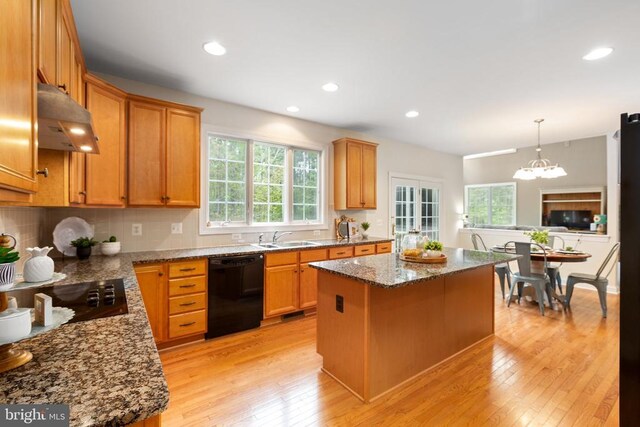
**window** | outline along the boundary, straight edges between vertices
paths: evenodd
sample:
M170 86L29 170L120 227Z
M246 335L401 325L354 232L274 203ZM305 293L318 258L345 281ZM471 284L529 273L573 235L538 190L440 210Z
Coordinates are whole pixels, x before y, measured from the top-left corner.
M469 216L469 223L474 224L497 225L515 225L516 221L516 187L515 183L500 183L498 184L472 185L465 186L465 201L466 211Z
M308 225L324 225L323 220L324 199L321 195L323 159L323 151L218 135L206 133L206 166L208 170L205 189L203 189L203 207L201 232L205 234L224 227L266 227L273 225L303 226Z

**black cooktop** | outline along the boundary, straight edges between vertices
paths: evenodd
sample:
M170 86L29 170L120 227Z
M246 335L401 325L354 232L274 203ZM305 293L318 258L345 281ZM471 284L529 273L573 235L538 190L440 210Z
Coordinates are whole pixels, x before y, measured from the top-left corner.
M107 280L64 285L53 285L9 291L7 295L16 297L19 307L34 307L33 296L37 293L43 293L52 297L52 306L57 307L67 307L74 310L75 314L69 323L119 315L128 313L128 309L123 279Z

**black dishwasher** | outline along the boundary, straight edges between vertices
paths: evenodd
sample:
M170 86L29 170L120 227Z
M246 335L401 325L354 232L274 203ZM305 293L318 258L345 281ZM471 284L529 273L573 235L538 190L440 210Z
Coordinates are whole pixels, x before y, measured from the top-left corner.
M252 255L234 256L214 258L209 258L208 279L208 331L205 338L213 338L253 328L259 327L263 316L263 289L264 275L262 254Z

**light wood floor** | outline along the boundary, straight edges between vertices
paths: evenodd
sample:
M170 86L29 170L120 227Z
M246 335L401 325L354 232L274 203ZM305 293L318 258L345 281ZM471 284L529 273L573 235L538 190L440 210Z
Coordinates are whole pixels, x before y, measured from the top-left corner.
M161 356L171 395L169 408L163 415L163 427L226 425L334 425L338 426L405 425L528 425L532 426L551 425L618 425L619 297L608 295L609 317L602 320L596 292L575 289L572 314L548 311L545 317L540 316L536 305L524 302L507 309L496 290L496 336L432 370L396 392L370 404L363 404L320 370L322 358L315 353L316 318L310 317L163 352Z

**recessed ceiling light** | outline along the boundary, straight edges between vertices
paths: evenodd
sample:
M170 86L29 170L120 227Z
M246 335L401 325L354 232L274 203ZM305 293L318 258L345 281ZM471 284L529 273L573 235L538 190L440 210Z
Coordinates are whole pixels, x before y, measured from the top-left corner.
M614 49L610 47L605 47L601 48L598 48L594 49L587 54L582 57L585 60L591 61L603 58L607 56L612 53Z
M405 116L409 118L414 118L419 116L419 112L414 110L413 110L406 112Z
M293 106L288 106L286 109L288 112L295 113L300 111L299 107L292 105Z
M338 90L339 88L339 87L336 83L330 82L325 84L322 87L322 89L328 92L334 92Z
M86 133L84 129L76 127L74 127L69 129L69 132L75 135L85 135Z
M92 147L89 145L81 145L80 148L82 151L88 152L92 151Z
M219 56L224 55L226 52L226 48L217 42L212 41L204 44L203 49L208 53L212 55Z

